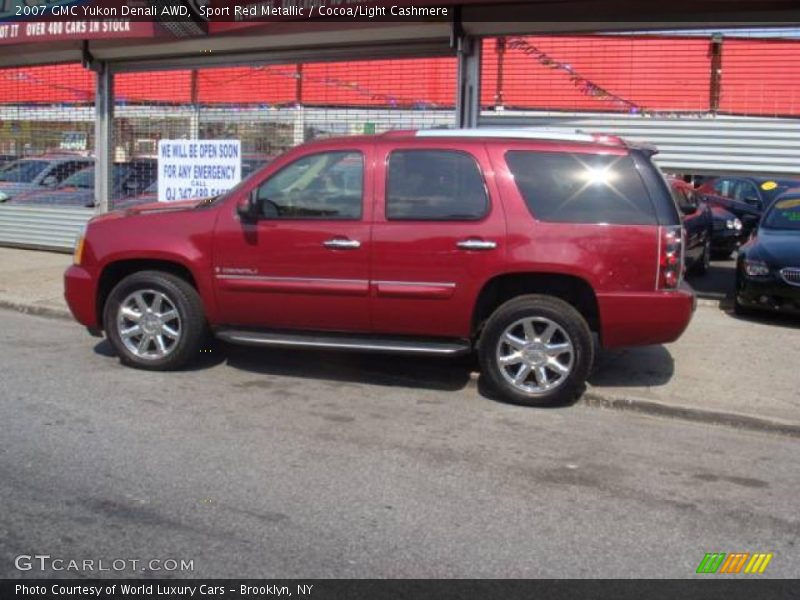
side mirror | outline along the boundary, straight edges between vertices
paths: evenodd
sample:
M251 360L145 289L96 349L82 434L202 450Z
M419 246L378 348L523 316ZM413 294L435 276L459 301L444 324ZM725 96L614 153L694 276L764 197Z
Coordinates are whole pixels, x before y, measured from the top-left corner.
M744 198L744 202L749 205L758 208L760 208L761 204L758 198L750 196Z
M51 175L46 177L42 180L42 185L46 187L54 187L58 184L58 180L55 176Z
M247 197L247 198L240 201L237 205L237 213L243 222L248 222L257 220L259 211L258 210L257 190L253 190Z
M690 215L695 213L698 208L698 204L694 203L687 202L680 205L681 212L685 215Z

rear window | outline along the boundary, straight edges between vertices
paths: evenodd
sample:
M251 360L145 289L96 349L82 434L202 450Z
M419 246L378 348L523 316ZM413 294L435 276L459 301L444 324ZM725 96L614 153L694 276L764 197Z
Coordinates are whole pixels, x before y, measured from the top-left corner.
M510 151L506 153L506 161L518 188L530 211L539 220L551 222L582 223L598 224L602 223L632 225L641 224L648 225L657 223L657 218L650 198L631 156L623 156L550 152Z

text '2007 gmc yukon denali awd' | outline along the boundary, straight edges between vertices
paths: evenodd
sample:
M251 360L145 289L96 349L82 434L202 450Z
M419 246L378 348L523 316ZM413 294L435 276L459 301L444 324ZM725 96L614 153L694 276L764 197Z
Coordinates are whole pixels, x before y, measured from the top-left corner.
M66 298L75 318L91 330L103 330L124 364L147 369L176 369L196 356L208 331L224 341L243 344L452 355L477 351L484 377L506 400L537 406L568 401L581 393L594 358L593 332L605 348L672 342L686 329L694 308L694 295L682 284L683 246L681 221L667 184L649 158L653 151L612 137L546 130L414 130L318 141L291 150L223 196L199 201L151 204L94 217L77 245L74 264L65 274Z

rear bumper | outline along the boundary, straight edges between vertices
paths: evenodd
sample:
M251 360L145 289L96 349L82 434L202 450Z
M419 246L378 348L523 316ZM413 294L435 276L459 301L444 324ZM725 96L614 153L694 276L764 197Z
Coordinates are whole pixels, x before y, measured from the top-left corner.
M95 278L84 268L73 265L64 272L64 294L66 302L71 312L77 321L91 330L98 330L100 325L97 321L95 302L96 294Z
M602 332L601 340L604 347L609 348L669 343L678 339L688 327L696 306L696 299L690 287L684 282L680 289L672 291L659 291L640 293L597 294Z

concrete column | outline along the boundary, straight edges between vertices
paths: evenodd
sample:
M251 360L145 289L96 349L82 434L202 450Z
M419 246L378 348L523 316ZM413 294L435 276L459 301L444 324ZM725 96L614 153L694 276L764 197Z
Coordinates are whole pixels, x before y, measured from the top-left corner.
M109 212L110 204L110 195L112 188L113 142L113 117L114 107L113 74L106 63L99 63L96 78L95 115L95 210L99 213Z

